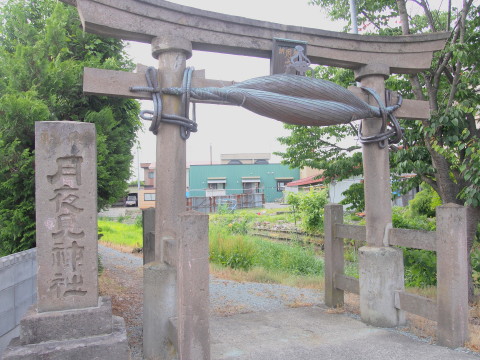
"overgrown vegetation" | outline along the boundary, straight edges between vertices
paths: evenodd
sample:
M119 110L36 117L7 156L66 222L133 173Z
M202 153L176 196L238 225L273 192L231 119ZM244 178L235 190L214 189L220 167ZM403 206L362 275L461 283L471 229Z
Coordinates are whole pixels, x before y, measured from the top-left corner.
M301 226L307 233L316 234L323 233L323 223L324 207L328 202L328 189L324 189L322 190L313 190L305 192L300 192L296 193L290 192L286 194L286 201L290 206L291 204L295 219L301 219Z
M259 217L256 213L247 211L237 213L213 215L210 224L210 262L235 269L248 270L259 267L269 271L286 273L291 275L314 276L321 276L323 272L323 261L316 256L312 248L306 248L294 243L283 243L273 242L257 237L248 236L248 230L253 221Z
M100 236L100 241L109 245L120 247L135 248L143 248L143 235L141 225L135 224L132 225L106 219L100 219L98 222L98 229Z
M97 133L98 208L102 208L124 195L130 175L131 149L135 141L135 134L140 125L138 118L139 105L135 100L89 96L84 95L82 89L82 75L84 66L128 71L133 66L126 57L120 40L102 38L82 31L79 17L75 8L54 0L33 1L29 0L5 0L0 7L0 194L0 256L24 250L35 246L34 171L34 121L68 120L95 123Z

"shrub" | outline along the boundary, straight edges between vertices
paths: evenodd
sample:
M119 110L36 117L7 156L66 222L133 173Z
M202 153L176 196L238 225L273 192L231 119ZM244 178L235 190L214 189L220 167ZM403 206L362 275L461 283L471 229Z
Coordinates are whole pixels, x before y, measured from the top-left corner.
M414 199L409 202L409 209L413 216L420 216L435 217L436 213L436 207L442 205L441 199L432 187L424 185L424 189L415 195Z
M230 235L227 231L217 228L210 232L210 239L209 243L210 247L210 261L221 265L235 269L248 270L252 267L254 261L255 249L252 243L242 236L238 235L234 236Z
M422 250L417 249L403 248L405 272L405 285L408 287L423 287L436 285L436 253L432 251ZM435 218L429 218L425 215L413 215L410 209L395 206L392 210L392 215L393 227L399 228L434 231L436 228Z
M328 201L328 189L324 189L320 191L311 190L307 192L293 193L288 194L287 199L287 203L293 207L298 209L302 223L302 228L309 233L319 233L323 232L323 221L324 207Z
M294 275L321 275L323 272L323 261L316 257L312 249L306 249L296 244L286 244L273 242L259 238L236 234L232 234L229 229L224 227L217 223L211 223L210 230L210 262L235 269L249 270L255 267L260 267L264 269L288 273Z

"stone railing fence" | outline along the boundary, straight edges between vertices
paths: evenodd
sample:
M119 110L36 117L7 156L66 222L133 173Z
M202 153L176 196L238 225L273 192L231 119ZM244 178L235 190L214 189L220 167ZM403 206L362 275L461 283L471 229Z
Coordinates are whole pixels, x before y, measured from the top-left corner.
M36 277L37 271L36 252L35 248L0 258L0 359L4 349L12 338L18 336L18 331L17 327L21 319L29 307L36 302L37 293L36 288Z
M410 248L437 251L437 297L436 301L400 290L395 291L395 308L424 317L437 322L437 338L438 344L454 348L463 346L468 337L468 280L467 249L467 209L456 205L449 204L438 207L436 212L437 226L436 231L413 230L392 228L388 230L384 240L385 246L400 246ZM363 282L375 281L375 279L363 279L360 272L360 280L344 275L344 244L343 239L366 241L366 227L360 226L343 224L343 210L341 205L330 204L325 207L325 304L330 307L341 307L344 303L344 291L360 294L360 309L362 301L361 288Z

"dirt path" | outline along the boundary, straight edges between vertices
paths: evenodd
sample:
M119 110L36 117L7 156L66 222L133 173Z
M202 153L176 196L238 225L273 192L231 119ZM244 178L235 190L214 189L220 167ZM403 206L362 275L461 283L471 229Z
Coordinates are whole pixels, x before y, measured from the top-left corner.
M100 245L99 250L104 270L100 278L100 289L101 295L108 295L112 297L112 305L114 314L123 317L126 322L128 338L133 360L142 359L142 327L143 305L143 281L142 260L141 256L125 253ZM214 318L257 312L263 312L302 307L320 305L323 301L323 294L317 290L297 288L273 284L265 284L246 282L238 282L211 277L210 284L210 315Z

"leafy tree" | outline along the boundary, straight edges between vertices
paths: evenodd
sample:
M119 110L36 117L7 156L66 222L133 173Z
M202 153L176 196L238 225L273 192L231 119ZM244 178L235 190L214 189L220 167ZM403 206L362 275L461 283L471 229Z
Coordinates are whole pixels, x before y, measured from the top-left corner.
M364 187L363 183L354 183L346 190L342 194L345 198L339 203L343 205L347 205L346 209L349 210L359 212L363 211L365 208Z
M480 213L480 131L476 125L480 109L480 76L478 66L480 59L480 6L473 4L473 0L464 0L461 8L437 9L427 0L413 1L408 14L405 0L366 0L357 3L360 27L371 33L382 35L401 35L443 31L449 31L451 35L444 50L436 53L429 69L416 75L404 75L390 76L385 87L399 92L406 98L429 101L431 116L428 120L408 121L404 120L400 122L405 131L403 147L391 152L390 159L393 176L405 173L414 173L418 175L403 182L403 190L407 191L423 182L429 184L439 195L443 203L454 203L469 206L469 245L471 249ZM339 147L339 141L355 133L347 127L317 129L288 126L292 131L290 136L278 139L288 147L282 155L285 163L324 169L326 180L346 178L361 173L361 154L353 147ZM350 20L348 2L340 0L311 0L310 2L326 8L333 20L339 19ZM345 86L353 84L352 71L317 67L315 76L331 80Z
M130 172L131 150L135 140L135 133L140 125L137 115L139 107L137 101L82 95L82 75L84 66L122 70L128 70L133 66L125 56L122 43L117 40L102 38L82 32L76 9L53 0L34 1L30 0L7 0L0 9L0 255L27 249L35 245L34 172L34 121L74 120L95 123L97 131L98 163L98 207L102 208L115 201L125 193Z
M310 190L310 191L294 193L292 192L288 193L286 201L290 205L300 213L302 228L307 232L312 234L322 232L324 227L323 219L324 211L324 207L328 201L328 189L324 189L319 191L315 190Z

